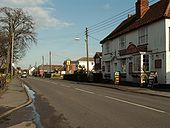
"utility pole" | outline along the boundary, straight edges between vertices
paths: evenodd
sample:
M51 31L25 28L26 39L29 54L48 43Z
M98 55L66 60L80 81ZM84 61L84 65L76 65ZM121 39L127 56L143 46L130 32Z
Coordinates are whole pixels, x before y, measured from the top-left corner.
M87 60L87 78L89 78L89 59L88 46L88 28L86 26L86 48Z
M11 42L10 41L11 45L10 43L11 47L11 51L9 52L11 52L10 57L11 55L10 60L10 69L11 67L10 74L10 78L12 81L13 73L13 65L14 67L13 62L14 62L13 59L14 55L13 54L14 40L14 33L12 21L11 19L10 28L11 28L10 32Z
M44 56L42 56L42 69L44 72Z
M52 54L50 50L49 54L49 58L50 70L50 74L52 71Z

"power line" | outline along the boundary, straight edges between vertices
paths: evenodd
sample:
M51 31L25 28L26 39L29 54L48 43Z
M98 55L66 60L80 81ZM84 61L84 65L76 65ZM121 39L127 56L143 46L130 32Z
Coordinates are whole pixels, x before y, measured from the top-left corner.
M123 12L120 13L116 15L106 19L94 25L87 27L90 29L88 30L93 29L99 26L109 22L112 21L114 20L112 19L116 19L118 17L119 19L120 15L121 15L128 12L127 11L129 12L131 9L131 12L134 7L132 7L128 9L123 11Z
M121 21L127 17L128 16L123 16L125 17L122 17L118 19L115 20L114 23L112 22L108 24L107 24L95 29L94 30L89 32L91 34L93 34L97 32L101 32L99 31L106 29L104 28L108 28L112 27L117 24Z
M104 30L109 28L114 25L116 25L118 21L123 20L127 17L127 12L128 14L134 11L135 9L136 8L132 7L128 9L123 11L120 13L112 17L106 19L96 24L89 27L88 26L89 30L89 34L90 32L92 34L97 33ZM155 1L157 1L157 0L153 0L148 3L151 3Z
M89 34L88 36L98 41L100 41L100 40L92 36L91 35L101 32L112 27L113 27L119 23L120 23L120 21L124 20L127 16L127 14L129 14L135 11L135 7L134 6L121 12L117 14L116 15L106 19L98 23L97 23L94 25L88 27L88 32L89 30L88 34ZM152 0L149 2L150 4L156 1L159 1L157 0ZM85 32L84 31L79 34L79 35L82 34L80 35L85 35Z
M88 36L97 41L102 41L90 35L88 35Z

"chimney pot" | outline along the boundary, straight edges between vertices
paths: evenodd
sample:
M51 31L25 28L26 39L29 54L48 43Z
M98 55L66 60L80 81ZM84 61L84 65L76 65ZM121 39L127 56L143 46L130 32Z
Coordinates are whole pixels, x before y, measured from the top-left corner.
M149 9L149 4L148 0L138 0L136 3L136 14L137 18L142 18Z

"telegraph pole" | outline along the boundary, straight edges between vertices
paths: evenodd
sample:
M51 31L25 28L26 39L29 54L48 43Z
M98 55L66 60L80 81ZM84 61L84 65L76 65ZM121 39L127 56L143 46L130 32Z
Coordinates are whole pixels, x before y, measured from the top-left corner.
M50 50L49 54L49 58L50 70L50 74L52 71L52 54Z
M44 72L44 56L42 56L42 69Z
M14 66L13 64L14 60L13 62L14 57L13 59L14 55L13 54L14 40L14 32L13 28L14 30L12 20L10 20L10 43L11 47L10 52L11 53L10 56L10 78L12 81L13 75L13 66Z
M14 67L13 62L14 62L13 59L14 55L13 54L14 40L14 32L12 30L11 37L11 63L10 61L11 65L11 72L10 75L11 73L10 78L11 80L13 76L13 65Z
M87 60L87 78L89 78L89 59L88 46L88 28L86 26L86 48Z

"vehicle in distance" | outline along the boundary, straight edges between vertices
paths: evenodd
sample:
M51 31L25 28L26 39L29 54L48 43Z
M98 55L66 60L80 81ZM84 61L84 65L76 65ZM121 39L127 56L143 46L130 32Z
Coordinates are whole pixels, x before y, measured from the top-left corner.
M21 77L22 78L26 78L27 76L27 72L22 72Z

